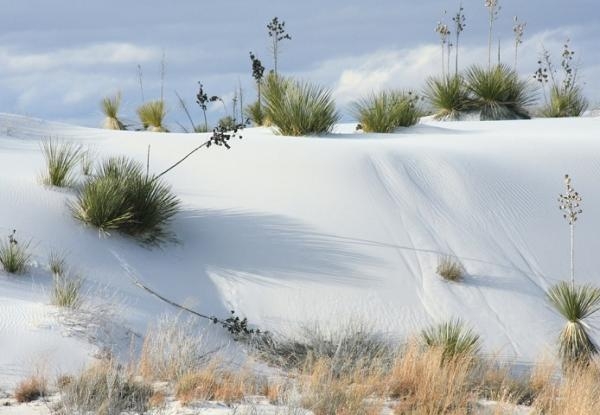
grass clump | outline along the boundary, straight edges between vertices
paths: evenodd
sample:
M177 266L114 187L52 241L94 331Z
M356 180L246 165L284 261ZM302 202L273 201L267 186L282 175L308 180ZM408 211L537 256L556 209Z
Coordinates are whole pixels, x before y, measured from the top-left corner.
M157 243L169 238L169 234L166 228L171 219L179 211L179 201L168 186L161 179L146 175L141 164L125 157L118 157L106 160L99 167L98 172L85 183L71 209L74 217L84 223L97 227L100 231L105 232L116 230L132 236L149 243Z
M472 96L475 109L480 112L480 120L530 119L528 107L534 102L535 98L529 85L526 81L520 79L517 73L507 65L500 64L488 69L474 65L466 71L467 88Z
M144 128L150 131L157 132L169 132L164 126L164 120L166 116L166 109L164 101L160 100L156 100L145 103L137 109L138 116Z
M449 256L439 258L436 270L437 274L446 280L456 282L460 281L463 279L465 272L463 265L456 259Z
M70 379L61 389L60 400L57 405L56 412L61 415L91 413L99 415L106 415L119 414L125 411L136 413L145 413L148 407L148 400L153 394L152 388L148 385L134 380L131 375L126 373L122 366L111 360L96 363Z
M245 116L250 119L252 123L256 126L264 126L268 124L265 115L264 110L261 104L257 101L253 103L248 105L247 105L244 111Z
M580 87L575 85L566 88L554 86L550 88L550 95L549 102L541 109L541 115L545 117L552 117L556 118L561 117L576 117L581 116L588 106L588 101L583 95L583 93Z
M47 394L47 383L46 379L40 376L32 376L29 378L24 380L18 384L14 392L14 396L17 402L22 403L30 402L34 401Z
M481 345L481 340L479 335L473 332L473 330L465 326L460 319L452 319L450 321L435 325L423 330L421 334L422 339L426 346L441 349L443 354L444 359L452 359L458 356L471 355L475 355L479 352Z
M0 263L5 272L13 274L21 274L25 272L27 268L27 264L31 256L28 250L30 242L20 243L15 239L16 230L13 230L11 234L8 237L8 241L0 242Z
M43 176L42 180L47 185L62 187L70 186L73 182L73 170L81 158L81 147L70 142L62 141L56 141L51 139L47 139L42 141L41 145L43 154L46 162L47 171Z
M435 120L458 120L466 113L474 109L472 100L463 77L459 75L454 76L432 77L427 80L425 92L425 97L436 112L434 116Z
M373 94L368 97L353 103L353 113L362 128L364 132L390 133L400 127L408 127L417 123L420 116L420 112L417 105L418 97L411 92L395 91L383 91L377 94Z
M598 348L588 333L588 327L584 320L589 317L600 309L600 289L590 285L575 286L565 282L560 282L550 288L547 294L548 299L552 305L567 321L559 336L559 354L565 366L576 364L587 364L598 352Z
M74 278L64 274L54 274L52 288L50 296L51 304L60 307L72 309L77 309L81 306L82 300L81 294L80 294L82 283L81 278Z
M322 134L330 132L340 116L335 107L334 101L329 90L323 87L272 74L267 77L262 92L264 116L277 130L281 135L300 136L314 134Z
M121 102L121 94L117 93L114 97L105 97L101 102L101 109L105 116L105 119L103 124L103 128L113 130L124 130L126 129L124 125L119 118L118 114Z

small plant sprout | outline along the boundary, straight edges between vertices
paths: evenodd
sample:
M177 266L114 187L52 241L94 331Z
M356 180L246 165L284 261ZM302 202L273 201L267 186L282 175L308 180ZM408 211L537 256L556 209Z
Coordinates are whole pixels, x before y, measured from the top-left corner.
M559 205L559 209L564 212L563 216L568 222L570 229L570 260L571 284L574 288L575 283L574 280L575 271L574 273L574 231L575 223L578 219L578 215L582 213L580 206L582 199L578 192L576 192L572 186L572 179L567 173L564 178L565 188L565 194L560 194L558 199Z
M268 32L268 36L270 37L272 42L271 49L274 61L274 71L276 75L278 72L278 59L280 51L280 47L279 43L284 40L292 40L291 36L286 32L285 27L285 23L283 20L279 21L278 17L274 17L267 25Z
M461 2L458 10L456 14L452 19L454 23L456 41L455 48L455 76L458 76L458 57L459 39L460 35L466 26L466 19L464 13L463 14L464 9Z
M448 48L448 62L450 58L449 54L451 45L448 39L451 33L448 26L442 21L438 21L436 26L435 31L440 37L442 52L442 75L445 76L446 72L446 68L445 57L446 45ZM446 11L444 11L444 15L446 15Z
M513 30L515 37L515 50L514 69L517 70L518 55L518 51L519 45L523 43L523 37L524 33L527 23L525 22L521 22L518 20L518 16L514 16L514 23Z
M501 8L499 4L499 0L484 0L485 7L488 9L489 17L489 25L488 48L488 68L491 68L492 40L493 26L494 21L497 20L499 12Z

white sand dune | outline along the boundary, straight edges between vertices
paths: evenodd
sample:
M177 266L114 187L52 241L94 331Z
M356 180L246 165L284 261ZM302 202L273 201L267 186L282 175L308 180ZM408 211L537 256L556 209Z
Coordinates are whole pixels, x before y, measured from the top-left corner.
M201 151L164 177L184 204L171 227L180 242L152 250L118 234L104 237L72 220L66 205L75 192L41 186L39 177L44 165L39 143L44 136L72 140L94 149L99 156L126 154L145 163L147 148L151 145L151 171L160 172L208 137L196 135L104 131L50 123L12 115L0 115L0 237L15 228L19 239L31 241L34 265L27 276L0 275L0 387L6 388L35 367L38 358L55 371L73 369L98 350L80 336L66 336L46 293L51 279L45 265L51 248L68 253L69 261L86 277L86 288L99 304L115 303L122 326L140 335L162 313L175 311L133 285L127 274L132 271L148 285L172 299L208 314L225 316L231 308L262 328L291 333L301 324L317 321L331 328L356 319L399 339L434 322L460 316L484 337L485 351L516 361L530 362L554 350L554 342L562 320L545 301L545 289L569 275L569 232L555 199L563 190L563 174L570 173L585 202L576 233L576 269L578 282L600 282L599 262L596 251L600 244L600 118L490 122L437 123L430 120L392 135L356 134L351 125L342 125L330 137L279 138L266 129L245 129L243 139L232 143L232 149L216 148ZM460 259L469 273L462 283L445 283L435 273L438 257L449 254ZM115 345L128 344L126 331L116 334Z

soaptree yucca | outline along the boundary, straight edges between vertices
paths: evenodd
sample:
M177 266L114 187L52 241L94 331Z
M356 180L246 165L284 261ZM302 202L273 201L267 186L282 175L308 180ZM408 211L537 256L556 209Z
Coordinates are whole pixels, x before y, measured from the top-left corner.
M148 102L140 106L137 110L138 116L144 128L154 132L168 132L164 125L164 120L166 116L166 108L163 100L157 100Z
M480 336L471 329L465 326L463 322L459 319L452 319L452 320L426 328L421 333L423 341L428 347L438 348L442 350L444 359L451 359L457 357L477 354L480 350L481 344Z
M476 65L469 68L466 73L467 88L472 96L475 107L480 113L482 120L525 119L531 118L527 109L535 100L535 96L527 81L521 80L516 72L507 65L501 64L486 69Z
M582 115L588 106L588 102L579 86L575 85L568 88L563 88L554 86L550 88L550 95L548 104L543 107L540 114L545 117L551 117L555 118L564 117L576 117Z
M80 145L71 142L54 140L50 138L41 141L41 147L46 163L46 171L43 175L42 179L45 184L51 186L64 187L72 185L74 180L73 175L73 169L81 159L82 153L82 149Z
M547 294L548 299L552 305L567 321L559 336L559 354L566 366L575 363L587 363L598 351L598 347L590 337L589 326L584 321L600 309L600 289L590 285L575 286L563 281L550 288Z
M474 109L473 103L464 80L462 76L457 75L446 77L432 77L428 79L425 91L425 97L436 112L434 118L438 120L456 120L460 119L462 115Z
M331 91L323 87L306 82L298 81L271 73L267 78L262 90L262 96L264 104L264 115L281 135L298 136L314 134L321 134L330 132L340 117L335 107L335 103L331 95Z
M375 93L352 104L352 110L353 114L358 121L364 132L390 133L400 127L406 127L411 126L417 123L419 119L420 113L417 103L419 98L411 92L397 91L383 91L376 94Z
M103 124L103 128L107 129L116 130L123 130L126 128L120 119L119 120L118 113L121 102L121 94L117 93L114 97L105 97L101 102L101 109L105 116L105 119Z
M179 211L179 201L168 186L159 177L149 176L145 173L140 163L124 157L109 159L101 164L97 173L85 183L71 208L74 217L82 222L96 227L103 232L116 230L135 237L145 242L152 243L158 243L168 239L169 234L166 228L171 219Z

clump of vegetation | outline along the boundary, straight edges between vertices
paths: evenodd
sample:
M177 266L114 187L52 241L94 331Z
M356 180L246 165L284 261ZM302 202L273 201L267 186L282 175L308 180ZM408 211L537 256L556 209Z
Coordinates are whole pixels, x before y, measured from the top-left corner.
M119 118L118 114L121 102L121 94L117 93L114 97L105 97L101 102L101 109L105 116L105 119L103 124L103 128L113 130L126 130L125 126Z
M336 109L330 90L313 84L282 77L271 73L267 78L262 93L265 109L265 115L281 135L296 136L315 134L322 134L330 132L340 116Z
M24 380L18 384L15 390L14 395L17 402L22 403L31 402L36 400L46 395L47 393L47 382L45 378L41 376L36 375Z
M126 373L123 367L114 361L110 360L96 363L65 383L61 389L60 400L55 409L58 414L92 413L102 415L120 414L125 411L132 413L145 413L148 407L148 401L153 393L152 388L148 385L135 380L132 375Z
M169 132L164 125L164 120L166 116L166 108L164 100L156 100L145 103L137 109L138 116L144 128L150 131L157 132Z
M81 278L75 278L69 275L62 273L64 274L53 274L53 284L50 296L51 304L60 307L71 309L77 309L81 306L82 300L80 292L82 284Z
M218 122L218 127L219 129L227 131L231 131L235 129L237 125L236 119L232 117L228 115L229 116L222 117Z
M446 280L456 282L460 281L463 279L465 272L463 265L458 260L450 256L446 256L439 259L436 270L437 274Z
M451 359L463 355L474 355L479 352L481 345L481 340L479 335L474 333L472 329L466 327L460 319L453 319L447 322L432 326L422 331L421 335L424 343L429 347L440 348L443 352L444 359Z
M0 242L0 262L5 272L13 274L20 274L25 272L27 268L27 264L31 256L28 250L30 242L23 243L19 243L16 238L16 230L13 230L11 234L8 235L8 241Z
M550 302L553 306L567 321L559 336L559 354L566 366L578 363L588 363L598 352L598 347L591 338L584 320L600 310L600 288L589 285L574 286L566 282L560 282L550 288L547 295Z
M105 232L116 230L135 237L149 243L156 243L168 239L167 225L179 209L179 202L168 186L159 177L149 176L145 173L140 163L124 157L109 158L100 165L97 173L86 182L71 207L74 217L84 223L97 227L100 231Z
M444 77L432 77L428 79L425 91L425 97L436 112L434 118L438 120L459 120L464 114L474 110L474 104L471 98L463 77L459 75Z
M485 69L476 65L469 68L466 73L467 87L472 96L475 107L480 113L481 120L530 119L528 108L534 101L535 97L527 82L520 79L517 73L509 67L503 64L499 64L489 69Z
M420 115L420 111L417 104L419 97L411 92L395 91L383 91L377 94L373 94L368 97L358 101L353 104L353 113L362 128L366 132L390 133L398 128L412 126L418 122Z
M577 66L573 65L573 60L575 53L570 47L568 39L564 45L562 55L561 65L562 75L562 80L552 63L549 52L544 49L541 57L538 61L538 68L534 74L534 79L541 85L544 96L545 104L541 111L541 115L547 117L573 117L580 116L588 108L588 102L577 82ZM546 89L547 85L550 85L549 98Z
M82 151L80 146L73 143L65 141L56 141L50 138L42 141L41 146L46 163L47 172L43 176L43 182L47 185L60 187L64 187L72 185L74 181L73 174L73 170L81 159Z

